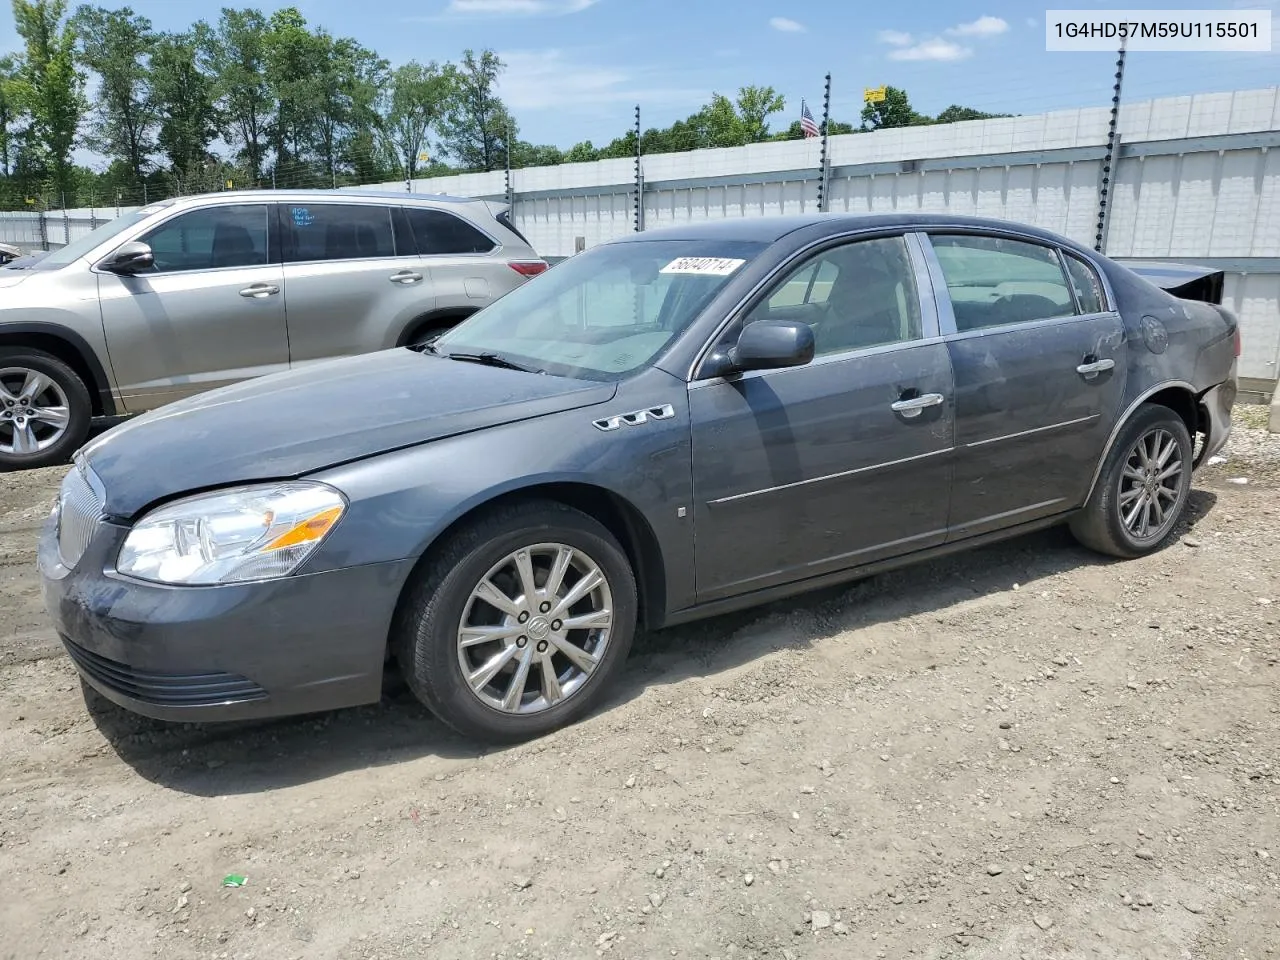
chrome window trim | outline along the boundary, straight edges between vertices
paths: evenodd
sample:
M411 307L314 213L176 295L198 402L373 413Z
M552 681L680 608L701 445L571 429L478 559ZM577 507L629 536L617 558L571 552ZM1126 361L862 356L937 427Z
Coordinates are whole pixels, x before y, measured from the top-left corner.
M925 292L925 281L931 279L918 274L920 262L916 255L920 250L913 248L911 237L919 232L911 227L869 226L824 236L805 244L753 285L726 314L695 356L686 373L686 381L691 387L701 383L724 381L726 377L698 378L698 371L727 329L744 316L745 312L757 305L759 295L789 273L800 262L822 249L840 246L847 242L894 237L903 237L909 259L916 273L915 280L921 315L922 334L930 330L937 330L936 299L931 282L929 297ZM807 367L827 359L843 358L853 354L914 345L934 341L926 337L815 358ZM734 374L736 379L754 374L780 372L776 371L752 371L744 374Z

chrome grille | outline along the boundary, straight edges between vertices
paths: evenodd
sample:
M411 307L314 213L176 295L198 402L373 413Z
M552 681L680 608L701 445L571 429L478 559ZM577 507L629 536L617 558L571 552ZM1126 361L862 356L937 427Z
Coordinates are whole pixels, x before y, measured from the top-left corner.
M102 517L103 502L81 468L77 466L70 471L64 479L60 492L60 508L58 526L58 539L59 551L62 561L68 567L73 567L81 558L88 546Z

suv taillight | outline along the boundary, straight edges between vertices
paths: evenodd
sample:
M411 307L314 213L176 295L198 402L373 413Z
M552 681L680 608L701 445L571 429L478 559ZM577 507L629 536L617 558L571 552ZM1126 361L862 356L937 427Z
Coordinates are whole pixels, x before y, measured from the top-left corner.
M517 272L526 277L532 277L542 273L548 269L548 264L542 260L535 260L533 261L513 261L509 262L509 266Z

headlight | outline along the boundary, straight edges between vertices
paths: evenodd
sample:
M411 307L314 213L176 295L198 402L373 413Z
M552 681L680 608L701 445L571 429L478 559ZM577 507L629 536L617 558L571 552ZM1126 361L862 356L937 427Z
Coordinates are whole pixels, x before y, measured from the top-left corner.
M128 534L118 556L117 569L121 574L141 579L174 584L216 584L275 578L290 575L317 547L346 510L346 501L338 491L319 483L299 481L222 490L177 501L145 515Z

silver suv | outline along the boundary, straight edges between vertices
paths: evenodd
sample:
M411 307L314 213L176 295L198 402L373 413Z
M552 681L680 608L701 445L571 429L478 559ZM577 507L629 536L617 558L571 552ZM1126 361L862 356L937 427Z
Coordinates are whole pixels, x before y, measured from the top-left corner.
M93 418L136 414L205 390L315 361L428 341L547 267L507 218L505 207L487 201L372 192L256 191L205 195L162 201L118 218L84 237L37 260L22 260L0 269L0 469L42 466L65 461L84 440ZM372 395L354 402L375 403Z

